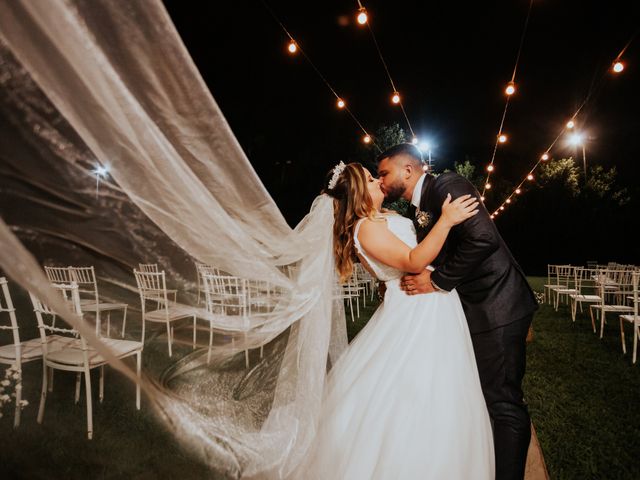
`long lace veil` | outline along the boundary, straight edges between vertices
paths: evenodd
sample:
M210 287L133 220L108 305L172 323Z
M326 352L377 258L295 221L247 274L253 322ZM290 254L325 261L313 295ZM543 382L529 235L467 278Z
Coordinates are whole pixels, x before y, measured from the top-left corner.
M95 265L113 300L137 303L132 269L139 262L157 262L189 296L180 297L185 304L196 306L194 261L210 264L240 278L267 282L279 290L246 325L201 309L197 315L234 340L214 346L214 365L221 365L246 348L267 346L264 360L250 372L237 377L196 368L206 362L202 349L176 363L161 383L148 378L143 385L149 399L179 438L208 463L230 477L286 478L298 465L313 438L327 368L347 344L342 302L333 300L335 277L332 255L333 206L329 198L319 195L306 218L291 230L248 161L192 61L160 0L61 0L0 0L0 128L0 172L1 176L0 267L14 282L41 298L84 334L90 343L116 367L134 379L128 368L113 357L106 346L71 312L50 287L40 265L48 261ZM93 171L97 162L109 168L109 178L98 179ZM219 391L232 392L230 397L217 396Z

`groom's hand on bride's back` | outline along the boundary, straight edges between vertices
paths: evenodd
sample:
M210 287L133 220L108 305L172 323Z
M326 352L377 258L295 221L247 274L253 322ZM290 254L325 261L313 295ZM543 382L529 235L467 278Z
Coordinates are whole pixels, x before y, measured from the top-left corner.
M400 287L407 295L412 295L428 293L432 293L436 291L431 282L431 270L425 270L418 274L407 274L401 278Z

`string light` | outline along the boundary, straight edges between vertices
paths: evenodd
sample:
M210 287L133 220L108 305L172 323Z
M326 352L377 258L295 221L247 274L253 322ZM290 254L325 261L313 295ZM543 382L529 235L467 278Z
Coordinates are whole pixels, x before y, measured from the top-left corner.
M489 165L488 167L487 165L487 169L489 172L493 172L494 171L494 167L493 165Z
M499 144L500 143L505 143L507 140L507 135L504 134L500 134L498 137Z
M293 40L291 40L288 45L288 47L287 47L290 54L294 54L297 53L298 48L296 42Z
M400 96L398 92L394 92L392 96L391 100L393 104L399 104L401 99L400 100Z
M574 121L573 120L569 120L566 125L567 128L569 129L573 129L575 125Z
M527 175L527 180L532 181L533 181L534 178L532 174L531 173Z
M624 69L624 63L619 59L617 59L614 63L612 68L615 73L619 73L623 71Z
M500 206L500 209L501 211L505 209L505 207L504 206Z
M419 143L419 139L415 136L413 137L412 138L411 142L413 145L417 145Z
M511 203L511 199L509 197L506 201L507 204L510 204Z
M343 109L345 106L346 105L344 101L340 98L338 98L337 102L337 106L339 109Z
M371 143L372 139L370 135L369 136L368 134L363 137L363 141L366 145L367 144Z
M485 197L483 196L481 196L481 201L484 202L485 201Z
M521 189L519 188L518 187L515 191L516 194L520 194L521 193Z
M492 187L493 186L489 183L488 182L485 186L485 189L490 190Z
M362 25L366 24L368 20L368 16L365 8L361 7L357 16L357 20L358 24Z
M547 161L549 158L548 152L547 154L546 152L541 156L541 160L543 161Z
M509 82L505 90L506 95L510 96L514 94L516 89L515 88L515 84L512 80L511 82Z

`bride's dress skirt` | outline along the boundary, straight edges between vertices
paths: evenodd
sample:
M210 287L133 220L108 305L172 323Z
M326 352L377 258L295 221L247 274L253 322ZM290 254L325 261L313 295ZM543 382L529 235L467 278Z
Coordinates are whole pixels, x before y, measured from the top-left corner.
M464 313L456 292L409 296L400 290L398 280L388 281L384 302L333 368L328 377L318 433L313 446L297 477L302 478L365 480L370 479L494 479L494 456L491 426L480 384L471 341Z

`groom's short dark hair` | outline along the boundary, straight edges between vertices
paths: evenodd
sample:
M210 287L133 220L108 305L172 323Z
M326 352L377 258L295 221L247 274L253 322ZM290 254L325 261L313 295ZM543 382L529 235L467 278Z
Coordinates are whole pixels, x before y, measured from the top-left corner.
M407 155L413 158L422 165L423 159L420 149L416 146L410 143L400 143L389 148L380 154L376 159L376 164L380 163L383 159L393 157L402 154Z

